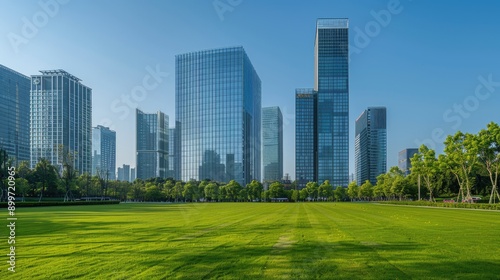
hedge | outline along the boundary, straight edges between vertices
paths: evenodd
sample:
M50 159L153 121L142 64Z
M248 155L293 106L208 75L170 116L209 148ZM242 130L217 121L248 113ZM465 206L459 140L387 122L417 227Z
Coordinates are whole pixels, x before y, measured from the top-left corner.
M115 201L69 201L65 202L63 201L31 202L20 202L16 201L15 206L16 208L21 207L34 207L57 206L66 206L89 205L101 205L114 204L118 204L121 202L117 200ZM9 207L7 202L0 202L0 208L5 208Z
M378 203L387 204L402 205L425 206L439 207L448 208L464 208L475 209L496 210L500 210L500 204L473 203L443 203L439 202L419 201L384 201Z

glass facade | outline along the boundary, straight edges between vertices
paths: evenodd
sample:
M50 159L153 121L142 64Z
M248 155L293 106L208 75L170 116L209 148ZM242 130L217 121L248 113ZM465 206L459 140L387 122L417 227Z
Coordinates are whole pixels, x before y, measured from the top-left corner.
M363 184L368 179L372 184L376 184L376 177L379 175L387 172L387 140L386 117L386 107L370 107L361 114L356 121L355 130L355 166L356 180L359 185Z
M118 167L118 175L117 179L120 181L131 181L130 170L131 172L130 165L126 165L124 163L122 167Z
M283 120L281 111L279 107L267 107L262 109L262 151L263 173L263 181L268 182L281 181L283 177Z
M317 146L318 152L317 175L319 184L328 179L333 186L347 186L349 179L349 73L348 28L348 19L317 19L315 50L315 90L317 94Z
M64 153L71 152L74 156L74 168L81 174L86 172L91 173L92 163L91 127L92 121L92 90L81 83L80 79L62 70L40 71L43 75L32 75L30 97L31 109L30 113L31 123L31 168L35 167L40 158L45 158L62 170L62 162L63 156L60 152Z
M347 186L349 181L349 78L348 19L317 19L314 51L315 49L314 89L296 89L296 177L299 187L303 187L309 181L315 181L321 183L328 179L333 186Z
M13 159L16 166L19 161L30 161L30 78L0 64L0 120L0 149L4 149L7 153L9 157Z
M412 165L411 164L411 159L417 152L418 154L418 149L416 148L409 148L399 152L398 157L398 165L399 169L403 171L406 176L410 174Z
M111 180L115 180L116 178L115 174L116 166L116 132L105 127L99 125L96 127L92 128L92 176L98 175L102 178L107 178Z
M146 179L159 177L162 178L167 178L168 167L169 133L169 117L160 111L154 114L147 114L136 108L136 149L137 153L136 166L137 169L136 174L138 179Z
M176 56L176 124L178 144L178 156L180 164L180 173L182 181L210 179L221 182L227 182L233 179L243 185L248 184L253 178L260 181L261 163L260 135L261 123L261 82L245 51L242 47L233 47L182 54Z
M295 154L296 162L296 175L297 185L299 189L304 188L308 182L317 181L317 147L316 136L317 132L316 127L316 94L313 89L296 89L296 144Z
M168 178L172 178L176 180L180 180L180 177L177 156L176 151L176 136L177 138L176 129L174 128L170 128L169 131L169 153L168 155L169 159L169 163L168 167L169 167L167 176Z

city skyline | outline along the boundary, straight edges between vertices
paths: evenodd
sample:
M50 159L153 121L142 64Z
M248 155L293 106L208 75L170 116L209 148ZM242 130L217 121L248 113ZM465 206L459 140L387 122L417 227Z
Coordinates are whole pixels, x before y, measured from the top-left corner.
M388 123L389 131L406 131L388 135L388 166L397 166L398 152L407 147L418 147L420 143L433 144L439 153L443 137L458 130L475 132L489 122L500 118L495 106L495 91L498 87L500 59L495 52L500 46L499 40L483 34L493 34L498 27L493 10L465 3L456 3L453 14L446 13L449 5L442 3L427 3L403 1L391 13L388 8L389 1L375 1L358 5L342 1L329 2L320 1L314 5L303 3L287 3L289 12L273 20L271 14L281 9L283 3L251 2L245 1L221 17L209 2L191 6L178 3L144 7L131 3L124 3L117 25L104 18L114 5L103 3L95 14L96 21L91 26L105 26L104 30L91 29L82 33L77 24L81 18L80 10L90 10L90 5L72 2L60 6L59 12L24 43L18 45L16 52L9 38L10 33L22 35L23 17L32 20L34 14L43 9L35 2L22 2L2 8L0 32L5 35L1 45L0 63L25 75L37 73L41 69L63 69L83 79L95 94L92 126L101 125L115 127L119 139L133 139L133 107L127 106L127 100L148 111L162 110L172 117L175 113L173 106L174 78L173 61L176 54L199 49L243 44L263 82L262 106L281 106L283 112L285 140L285 171L294 177L294 136L294 88L311 85L313 65L311 52L315 19L322 17L349 17L351 22L350 118L349 123L353 125L356 113L369 106L383 105L389 108ZM136 13L151 15L141 27L148 26L153 29L130 28L133 42L128 48L127 39L119 31L128 27L120 19L131 18ZM133 141L117 139L117 163L134 164ZM354 172L353 163L354 135L352 125L350 131L350 173ZM134 95L132 90L138 87L146 88L146 95ZM260 13L262 21L249 25L254 16ZM429 17L425 22L418 20L418 15L425 12ZM287 51L277 52L275 47L283 44L287 46ZM485 5L498 8L498 3L488 0ZM183 23L190 23L183 28L172 28ZM199 36L182 35L188 31L193 32ZM467 32L469 39L463 40L462 31ZM147 82L150 87L144 87L143 80L149 75ZM92 46L88 43L99 39L99 44ZM443 29L447 31L447 37L440 36ZM161 26L173 27L160 32ZM470 20L463 22L462 18L467 15ZM208 34L203 34L203 28L209 30ZM56 40L65 44L53 44ZM371 25L372 33L366 31ZM121 108L117 112L110 108ZM74 32L66 32L73 27ZM470 32L480 29L480 33Z

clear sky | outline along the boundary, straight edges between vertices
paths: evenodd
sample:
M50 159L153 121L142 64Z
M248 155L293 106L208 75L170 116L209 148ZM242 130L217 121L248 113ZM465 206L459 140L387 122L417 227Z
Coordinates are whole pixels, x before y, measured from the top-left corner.
M175 119L175 55L199 50L240 45L244 47L262 81L262 106L280 106L284 115L284 148L285 172L294 177L295 87L313 87L315 22L317 18L346 17L350 19L351 62L350 67L350 173L354 172L354 121L367 106L386 106L388 114L388 166L397 165L397 153L404 148L415 147L425 139L438 139L428 145L442 151L441 136L459 131L476 132L491 121L500 122L500 16L500 2L492 0L479 1L383 0L358 1L344 0L307 1L263 0L190 0L150 1L44 0L30 1L0 0L0 63L27 75L37 74L39 70L63 69L80 78L84 84L93 89L93 127L99 124L110 125L117 133L117 167L127 163L135 167L135 105L145 112L162 111L169 115L171 128ZM161 73L148 81L148 89L141 95L135 94L151 71Z

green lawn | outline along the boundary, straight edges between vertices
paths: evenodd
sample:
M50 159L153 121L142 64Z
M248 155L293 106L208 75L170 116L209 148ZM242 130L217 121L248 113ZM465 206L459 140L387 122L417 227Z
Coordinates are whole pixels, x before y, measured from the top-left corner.
M15 276L7 272L6 255L8 246L5 237L0 245L2 268L0 279L52 279L176 279L316 279L498 279L500 275L500 212L457 209L441 209L355 203L211 203L177 204L124 204L117 205L23 208L17 209L16 248L17 259ZM2 226L2 237L7 235L6 227Z

